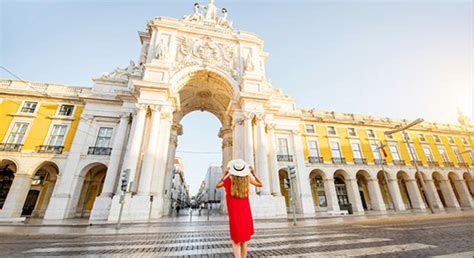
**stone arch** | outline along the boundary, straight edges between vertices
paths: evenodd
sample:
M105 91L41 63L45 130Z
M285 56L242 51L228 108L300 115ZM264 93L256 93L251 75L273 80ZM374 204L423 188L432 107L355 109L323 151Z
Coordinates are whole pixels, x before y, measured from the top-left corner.
M413 193L412 190L413 187L408 187L412 185L408 185L413 181L405 171L398 171L396 176L399 187L399 189L401 193L402 199L404 204L406 208L412 209L414 208L414 204L412 200L412 199L416 193Z
M473 178L468 172L464 172L462 176L468 188L470 194L473 199L474 197L474 183Z
M443 206L443 207L447 207L447 205L446 200L441 187L442 180L444 180L441 174L440 173L435 171L431 175L436 192Z
M98 162L94 162L89 164L85 165L81 171L81 180L79 180L77 188L80 189L79 196L77 196L76 217L88 217L93 207L96 197L101 193L105 178L107 169L107 166L102 163Z
M18 170L18 163L11 159L4 159L0 160L0 210L2 209L4 205L11 188L13 181Z
M37 164L34 168L32 175L32 182L30 186L29 185L29 190L23 205L22 216L43 217L45 212L47 208L59 175L59 170L58 166L55 162L51 161L42 161L41 163Z
M351 177L349 173L344 170L340 169L335 171L333 175L335 188L339 206L341 210L348 210L352 209L353 212L360 213L364 212L360 198L359 194L357 191L357 183L355 178Z
M371 176L370 175L367 171L363 170L360 170L356 172L356 178L358 186L358 192L360 196L362 205L365 211L366 210L370 210L372 209L372 205L371 203L372 199L370 195L371 195L369 191L369 181L371 180Z
M459 204L456 198L455 194L447 177L448 176L443 176L440 172L436 171L435 170L432 174L433 182L437 190L437 191L442 203L443 203L444 207L451 208L458 208Z
M310 172L309 176L311 191L313 199L313 203L315 207L316 210L320 209L324 209L328 206L327 203L327 194L325 189L326 187L324 182L327 178L326 174L321 170L319 169L315 169Z
M389 185L392 178L388 172L386 171L378 171L377 174L377 178L378 186L380 190L382 197L382 199L387 209L395 209L392 197L396 193L392 193L393 189L390 189Z
M469 208L473 206L472 202L472 198L465 180L457 174L453 172L449 172L448 175L448 179L454 192L456 199L460 206L465 207L469 207Z
M289 199L289 191L286 189L285 184L285 179L289 178L288 177L288 172L286 168L280 168L278 172L279 177L280 189L282 195L285 199L285 204L287 208L288 208L290 204Z

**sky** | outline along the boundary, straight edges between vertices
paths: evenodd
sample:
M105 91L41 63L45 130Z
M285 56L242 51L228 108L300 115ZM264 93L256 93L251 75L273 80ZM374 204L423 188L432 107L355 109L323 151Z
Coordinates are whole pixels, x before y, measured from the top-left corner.
M217 7L226 7L236 29L257 33L265 42L265 49L270 55L266 62L267 77L286 94L294 98L299 108L315 108L325 110L410 119L420 117L430 121L456 123L458 108L471 118L474 111L471 76L472 44L472 19L471 2L466 0L429 0L377 1L373 0L291 1L250 0L240 1L216 0ZM92 86L92 78L118 67L125 67L131 59L138 60L140 45L137 31L145 30L147 21L157 16L178 17L192 13L194 0L153 1L135 0L94 1L90 0L35 0L23 1L0 0L0 64L24 80L60 83L71 85ZM194 194L210 163L221 163L221 143L217 135L220 125L219 120L209 113L192 112L182 120L184 134L178 138L178 156L182 156L186 178ZM0 78L13 78L1 69ZM209 154L189 153L194 151L217 152Z

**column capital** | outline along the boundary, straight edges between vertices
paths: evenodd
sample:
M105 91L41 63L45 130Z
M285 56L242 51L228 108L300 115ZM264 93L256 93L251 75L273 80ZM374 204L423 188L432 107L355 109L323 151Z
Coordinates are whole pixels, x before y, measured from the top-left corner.
M252 120L255 115L254 113L250 112L244 112L243 115L243 119L246 120Z
M166 120L170 120L172 117L172 112L170 111L161 111L161 119Z
M149 105L151 111L161 111L161 105Z
M264 114L262 113L256 113L255 115L255 119L258 121L263 121L264 119Z
M267 123L266 126L266 130L269 131L273 131L276 127L276 123Z
M230 147L234 145L233 144L232 138L228 137L230 138L224 138L222 142L222 148Z
M122 119L128 118L127 119L129 118L131 113L129 112L120 112L119 114L119 118Z
M145 110L147 108L147 104L141 103L136 103L135 106L137 110Z

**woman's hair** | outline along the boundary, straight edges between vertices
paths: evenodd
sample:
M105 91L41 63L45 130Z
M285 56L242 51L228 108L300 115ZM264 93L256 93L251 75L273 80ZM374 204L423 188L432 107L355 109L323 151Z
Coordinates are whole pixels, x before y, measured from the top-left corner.
M236 198L240 198L241 199L247 197L249 189L249 181L248 176L243 177L231 175L231 196Z

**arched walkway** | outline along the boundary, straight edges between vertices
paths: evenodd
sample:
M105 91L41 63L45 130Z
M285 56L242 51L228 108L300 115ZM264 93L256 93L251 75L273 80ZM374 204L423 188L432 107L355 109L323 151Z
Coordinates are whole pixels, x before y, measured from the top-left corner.
M472 198L467 187L465 180L462 179L458 177L458 175L453 172L448 173L448 178L451 186L454 192L456 199L461 207L468 207L468 208L472 207Z
M442 203L443 203L444 207L451 208L458 208L460 207L455 195L455 194L448 179L444 178L439 172L433 172L432 176L434 185L435 185L437 191Z
M463 174L463 178L468 188L470 194L473 199L474 197L474 181L472 177L468 172L464 172Z
M402 199L405 207L409 209L425 209L426 207L422 199L420 191L415 180L408 175L405 171L399 171L397 174L397 179Z
M351 207L353 212L356 213L363 214L364 212L356 179L351 178L347 172L343 170L337 170L334 174L334 183L336 191L336 194L339 206L341 210L347 210Z
M389 185L386 183L390 183L388 178L386 179L383 171L379 171L377 174L377 179L382 197L384 203L386 208L389 209L394 209L394 204L392 200L391 192L393 192L393 190L389 189Z
M78 201L76 209L76 217L88 217L93 207L96 197L101 193L106 173L107 167L102 164L97 164L89 168L85 174L80 195Z
M288 177L288 173L286 169L281 169L279 170L279 174L280 190L283 197L284 195L285 200L285 204L288 209L290 204L289 197L289 188L288 190L285 186L285 179L289 178Z
M325 177L324 173L320 170L314 170L310 173L309 177L314 206L315 206L315 210L322 210L326 209L328 205L327 200L325 189L324 179Z
M17 168L16 164L14 162L5 159L0 161L0 210L2 209L4 205L9 192L13 182Z
M50 162L43 162L39 167L33 176L31 186L23 206L22 212L22 216L43 217L50 200L54 187L56 183L57 176L59 172L58 167L54 163Z
M382 211L386 210L385 204L383 201L382 195L378 184L377 179L371 177L371 176L366 170L360 170L356 173L356 177L359 189L359 193L361 200L362 205L365 210L377 210Z

